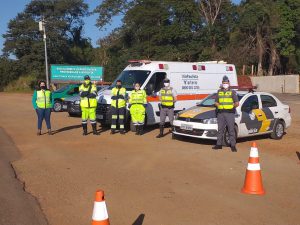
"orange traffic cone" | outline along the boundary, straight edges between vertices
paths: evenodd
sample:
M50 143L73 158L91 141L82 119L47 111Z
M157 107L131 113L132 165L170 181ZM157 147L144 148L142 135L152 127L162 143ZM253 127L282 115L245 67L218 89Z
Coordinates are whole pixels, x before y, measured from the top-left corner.
M110 225L107 211L106 204L104 198L104 191L101 190L97 190L96 193L94 205L92 220L92 225Z
M248 162L245 179L244 186L241 191L242 193L251 194L261 195L265 194L265 191L263 187L261 173L260 165L259 161L258 150L257 146L255 142L253 142L250 152L250 156Z

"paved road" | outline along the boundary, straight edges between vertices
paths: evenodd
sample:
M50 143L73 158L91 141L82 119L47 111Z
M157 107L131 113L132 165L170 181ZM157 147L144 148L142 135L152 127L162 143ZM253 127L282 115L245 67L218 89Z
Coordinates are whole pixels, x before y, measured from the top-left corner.
M24 186L16 177L16 175L11 165L11 161L14 161L20 158L20 156L16 147L11 139L5 132L1 127L0 129L0 194L0 225L46 225L47 222L42 212L36 199L29 194L25 192L23 188Z
M0 109L0 123L20 151L23 156L13 163L21 180L26 182L26 190L37 198L51 225L81 225L90 223L95 190L101 188L105 190L109 216L112 225L269 225L300 225L300 188L300 166L296 152L300 151L300 104L297 96L283 96L292 106L293 125L281 141L276 141L266 137L238 140L238 153L231 153L228 148L217 152L211 150L213 142L185 138L178 140L172 140L170 134L159 140L155 138L158 128L148 129L145 135L138 137L129 132L124 136L119 135L111 136L107 130L96 137L92 135L83 138L80 126L80 118L70 118L64 113L53 113L52 118L53 129L57 133L52 136L44 135L36 137L36 116L31 106L30 95L0 93L0 106L6 106ZM253 196L241 194L250 147L253 140L257 141L260 153L263 181L266 191L266 196ZM11 110L17 107L23 110ZM12 205L19 205L15 201Z

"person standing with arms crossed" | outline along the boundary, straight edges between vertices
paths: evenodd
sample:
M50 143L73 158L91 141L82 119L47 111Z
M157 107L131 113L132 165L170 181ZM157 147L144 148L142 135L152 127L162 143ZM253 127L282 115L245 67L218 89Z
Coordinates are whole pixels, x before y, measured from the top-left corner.
M170 81L167 77L163 82L164 82L164 87L160 90L159 94L160 106L160 131L159 135L156 136L156 138L160 138L163 137L164 128L166 117L168 116L171 126L173 125L174 115L174 111L175 103L177 100L177 94L175 90L171 87L170 86Z
M115 131L117 127L117 119L119 118L120 135L121 134L125 134L124 123L126 108L126 90L123 86L122 88L122 84L121 80L117 80L116 85L117 86L113 88L111 92L111 100L112 98L111 107L111 112L112 116L111 123L111 134L115 134Z
M34 92L32 99L32 104L34 108L36 111L38 118L38 128L37 135L39 136L41 135L42 125L43 120L45 119L47 128L48 130L48 135L52 135L51 128L51 124L50 120L51 114L51 110L53 106L53 101L51 91L47 89L46 84L46 82L42 80L43 81L39 81L38 86L38 87Z
M94 136L95 135L99 135L97 131L96 124L96 113L97 101L96 97L97 95L97 90L96 85L91 83L91 79L87 74L84 78L84 82L79 88L80 97L81 97L80 103L82 114L82 119L83 135L86 136L87 134L87 120L89 119L92 126Z
M135 82L134 89L131 93L129 99L129 103L131 118L132 121L134 126L136 127L136 135L142 135L145 118L146 109L147 105L147 100L146 98L147 96L145 91L140 89L140 84Z
M233 152L237 152L236 145L235 122L235 108L239 106L239 101L237 95L235 91L230 89L230 84L229 80L227 76L224 76L222 81L222 85L221 89L218 90L217 96L215 101L215 105L217 108L218 133L217 137L217 141L216 145L212 148L215 150L219 150L222 149L222 146L224 135L226 128L228 129L231 151Z

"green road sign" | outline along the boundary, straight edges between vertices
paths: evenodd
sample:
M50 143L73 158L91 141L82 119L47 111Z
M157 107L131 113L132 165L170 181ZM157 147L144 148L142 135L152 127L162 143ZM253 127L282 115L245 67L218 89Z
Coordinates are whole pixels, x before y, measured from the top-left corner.
M103 67L97 66L74 65L51 65L51 82L54 83L63 83L67 82L67 83L84 81L83 80L85 75L89 75L92 81L101 81L103 78Z

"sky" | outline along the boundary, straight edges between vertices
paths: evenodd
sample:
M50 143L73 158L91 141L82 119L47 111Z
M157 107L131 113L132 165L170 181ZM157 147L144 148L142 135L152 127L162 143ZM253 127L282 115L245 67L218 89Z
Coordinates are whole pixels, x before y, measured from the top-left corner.
M0 11L0 56L2 53L3 44L4 40L2 35L6 33L7 29L7 25L10 20L16 17L16 15L24 10L26 5L31 1L29 0L0 0L1 4ZM110 33L113 29L121 25L121 18L119 17L115 18L110 26L107 26L105 30L100 30L95 26L96 22L97 14L84 18L85 25L84 30L84 36L90 38L91 38L92 44L95 48L97 45L97 39L104 37ZM89 11L93 11L97 5L101 4L101 0L84 0L89 6ZM233 0L234 3L239 3L241 0Z

